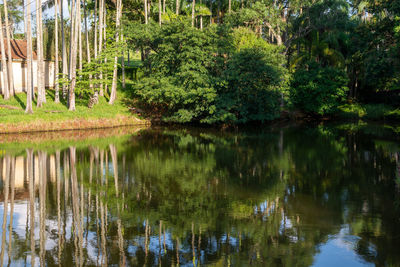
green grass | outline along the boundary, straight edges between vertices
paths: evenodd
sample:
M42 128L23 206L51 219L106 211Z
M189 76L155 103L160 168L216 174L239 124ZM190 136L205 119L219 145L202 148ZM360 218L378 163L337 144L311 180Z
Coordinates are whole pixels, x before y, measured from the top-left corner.
M346 104L339 107L339 111L337 115L341 118L350 119L360 119L373 120L377 121L378 120L389 120L400 121L400 109L388 105L382 104L368 104L352 103L350 104Z
M113 105L109 105L105 97L100 97L99 104L95 105L91 110L87 106L87 100L85 99L76 98L76 111L69 111L65 101L59 104L54 103L54 92L48 89L46 97L47 101L41 108L36 108L36 101L33 101L33 114L25 114L26 100L26 93L19 93L9 100L4 100L0 95L0 105L7 105L19 108L16 110L0 107L0 123L11 123L39 121L57 121L77 119L113 118L120 115L124 115L126 116L131 115L126 105L124 105L124 100L126 97L126 93L121 91L117 91L117 99Z

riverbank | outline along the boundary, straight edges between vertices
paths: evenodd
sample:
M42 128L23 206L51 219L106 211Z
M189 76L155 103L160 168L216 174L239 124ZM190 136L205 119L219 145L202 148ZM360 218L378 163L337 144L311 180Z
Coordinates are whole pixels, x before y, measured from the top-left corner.
M150 121L142 118L132 113L124 103L125 95L123 92L119 92L117 101L113 105L109 105L104 97L99 98L99 103L90 109L87 106L87 100L76 99L76 110L73 112L69 111L65 103L54 103L53 98L52 91L48 91L47 98L47 102L41 108L37 108L34 101L33 114L25 114L26 95L24 93L16 95L9 100L0 99L0 133L18 133L27 132L50 131L85 129L92 129L107 128L123 126L129 126L150 125Z

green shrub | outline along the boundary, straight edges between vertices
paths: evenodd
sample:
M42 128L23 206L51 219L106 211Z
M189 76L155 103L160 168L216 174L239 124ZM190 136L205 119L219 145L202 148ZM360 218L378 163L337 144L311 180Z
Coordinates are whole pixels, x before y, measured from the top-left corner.
M315 62L309 62L304 68L296 70L293 76L290 87L290 98L294 107L308 113L322 115L332 114L344 102L348 88L348 79L344 70L329 66L325 67Z

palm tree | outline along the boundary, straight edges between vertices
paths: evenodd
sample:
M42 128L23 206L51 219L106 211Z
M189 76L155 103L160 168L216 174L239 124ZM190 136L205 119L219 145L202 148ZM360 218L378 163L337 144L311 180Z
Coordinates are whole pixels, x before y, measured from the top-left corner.
M78 17L79 13L80 0L76 0L76 4L74 0L72 3L72 7L71 12L72 13L71 20L71 34L71 43L70 66L70 76L71 82L69 90L69 96L68 98L69 108L70 112L75 110L75 94L76 78L76 74L77 48L79 29L79 28L78 24L80 20Z
M162 5L161 0L159 0L158 3L158 7L159 11L158 9L159 13L159 24L161 27L162 21Z
M192 27L194 27L195 17L195 0L191 0L193 1L192 4Z
M41 0L36 0L37 13L36 18L36 25L37 31L36 29L37 49L37 90L38 94L37 101L37 106L40 107L43 105L45 96L44 95L44 84L42 84L43 80L42 75L43 77L43 45L42 38L43 34L42 33L41 8L42 4Z
M114 59L114 63L113 78L111 91L110 95L109 104L113 104L116 98L117 80L117 73L118 69L117 67L118 59L118 55L115 55ZM122 11L122 0L117 0L116 19L116 42L118 43L119 41L120 19Z
M59 103L60 102L59 97L59 87L58 82L59 68L59 64L58 45L58 1L60 0L54 0L54 4L55 20L55 26L54 30L55 40L55 82L54 80L55 86L55 103Z
M64 1L62 0L61 0L60 7L60 13L61 25L62 45L62 77L65 78L66 76L68 67L67 66L67 54L65 42L66 42L65 38L64 25L63 10L64 10L63 6ZM67 87L65 83L64 82L62 90L63 94L63 98L66 99L67 97Z
M103 28L104 4L104 0L100 0L99 13L99 42L98 51L100 55L102 51L103 32ZM103 85L101 82L100 87L100 91L99 95L102 96L104 95L103 90ZM103 75L101 71L99 77L101 81L103 79Z
M4 31L0 30L0 47L2 71L3 71L3 83L2 87L3 89L3 93L4 99L9 99L10 96L9 89L8 77L7 64L5 52L4 41L3 32ZM3 29L2 22L1 11L0 14L0 29Z
M10 33L8 15L7 0L5 0L3 1L4 5L4 12L5 20L6 34L7 44L8 64L8 68L9 86L9 90L10 96L13 96L14 94L14 87L13 76L12 59L11 48Z
M31 22L31 18L30 9L31 1L27 0L28 2L26 9L25 19L26 23L27 48L27 89L26 87L27 92L27 96L26 107L25 112L30 114L33 113L32 106L32 93L33 89L32 76L32 43Z
M84 0L84 18L85 32L86 44L87 62L90 63L91 61L90 49L89 40L88 28L87 24L87 20L86 3L87 5L86 0ZM90 88L92 88L93 87L91 82L92 80L92 75L89 75L90 83Z

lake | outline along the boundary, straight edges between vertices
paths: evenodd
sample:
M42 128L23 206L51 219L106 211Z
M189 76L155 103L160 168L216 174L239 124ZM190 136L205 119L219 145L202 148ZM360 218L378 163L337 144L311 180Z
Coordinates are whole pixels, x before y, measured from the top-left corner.
M141 129L124 128L90 131L42 133L0 136L0 194L1 245L0 262L12 266L198 266L400 266L400 159L399 126L353 124L253 127L244 129L223 131L211 129L173 127Z

